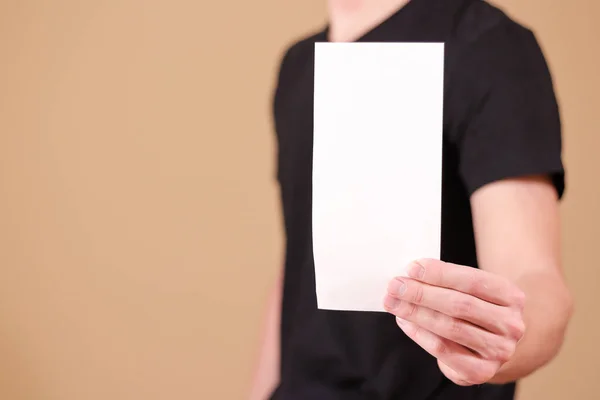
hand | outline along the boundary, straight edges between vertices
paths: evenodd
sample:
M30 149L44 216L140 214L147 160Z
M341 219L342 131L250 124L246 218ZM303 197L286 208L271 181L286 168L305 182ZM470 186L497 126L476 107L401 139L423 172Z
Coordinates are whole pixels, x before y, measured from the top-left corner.
M482 384L494 377L502 365L510 360L524 332L523 310L525 295L520 289L506 278L479 269L428 259L412 263L407 271L410 278L398 277L390 282L384 302L386 310L394 315L399 326L408 336L438 360L438 364L443 374L454 383L464 386Z

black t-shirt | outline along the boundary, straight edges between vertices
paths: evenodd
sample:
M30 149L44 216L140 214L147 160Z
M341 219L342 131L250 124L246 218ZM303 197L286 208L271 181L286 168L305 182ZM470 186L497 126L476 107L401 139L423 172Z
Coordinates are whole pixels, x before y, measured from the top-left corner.
M510 177L539 174L550 176L560 197L564 189L564 177L561 159L561 126L551 78L543 55L532 32L513 21L498 9L480 0L411 0L409 4L357 40L364 42L445 42L445 66L443 178L441 259L445 261L477 267L477 261L469 197L475 190L488 183ZM281 330L281 381L272 399L296 400L461 399L507 400L513 398L515 385L483 385L463 388L453 384L442 375L434 359L408 338L397 326L393 316L385 313L317 310L311 232L311 202L313 115L314 43L327 41L327 29L292 45L283 57L274 98L274 115L278 144L278 179L280 184L286 236L286 255Z

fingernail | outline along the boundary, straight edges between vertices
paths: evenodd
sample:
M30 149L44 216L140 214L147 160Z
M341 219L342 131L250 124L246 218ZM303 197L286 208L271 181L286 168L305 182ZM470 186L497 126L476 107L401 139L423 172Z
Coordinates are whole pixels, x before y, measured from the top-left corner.
M395 298L390 296L386 296L384 303L385 308L389 310L393 310L395 309L400 305L401 301L401 300Z
M397 320L398 325L402 326L404 325L406 321L405 320L398 317L396 317L396 322Z
M405 282L397 278L396 278L389 282L388 291L391 293L401 296L405 293L406 289L406 285Z
M421 279L424 277L425 271L424 267L418 263L416 262L415 262L410 265L408 272L408 275L416 279Z

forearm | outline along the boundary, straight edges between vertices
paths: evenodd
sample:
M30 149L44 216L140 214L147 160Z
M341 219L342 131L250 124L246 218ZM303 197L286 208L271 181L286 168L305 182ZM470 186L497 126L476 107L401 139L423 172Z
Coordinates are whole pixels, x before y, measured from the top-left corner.
M563 342L564 336L572 311L572 302L570 294L564 283L557 270L547 269L546 272L523 276L516 282L526 294L527 298L524 311L525 315L526 329L524 337L519 343L513 358L503 366L490 383L505 383L515 381L532 373L553 359L558 353Z
M479 265L481 269L506 278L521 289L525 295L525 304L522 317L525 327L525 334L517 345L515 354L500 369L492 382L499 383L515 381L528 375L549 362L559 351L572 310L571 297L565 283L561 265L560 215L557 193L548 176L530 176L503 180L484 186L472 195L471 199Z
M258 360L255 370L249 400L263 400L267 399L279 381L279 343L280 309L281 305L282 281L278 278L269 296L261 337L261 343L259 351Z

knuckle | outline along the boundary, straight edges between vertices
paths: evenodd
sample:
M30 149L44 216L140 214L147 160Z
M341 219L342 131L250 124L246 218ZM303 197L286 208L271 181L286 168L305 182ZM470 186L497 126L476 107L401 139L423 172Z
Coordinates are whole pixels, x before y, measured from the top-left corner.
M417 312L417 307L415 304L406 302L402 302L402 304L398 307L396 311L396 315L405 319L413 319Z
M503 364L507 362L511 359L514 354L516 350L516 345L513 341L503 341L497 346L495 359Z
M412 317L414 318L418 312L418 307L416 304L412 304L410 302L407 306L407 317Z
M455 318L450 318L449 327L450 332L455 336L459 336L463 333L464 329L463 323L459 320Z
M437 340L434 344L434 348L433 350L437 357L439 357L447 353L448 352L448 348L444 340Z
M485 293L488 289L487 285L485 284L485 280L480 277L476 276L473 276L471 280L470 287L470 289L471 293L475 293L476 294L481 293Z
M518 315L508 319L506 324L507 332L509 337L518 341L524 336L525 332L525 325L520 315Z
M483 358L487 360L492 360L496 359L496 354L495 347L491 345L490 344L488 339L487 341L485 337L484 336L481 340L479 344L481 349L479 352L482 357Z
M413 330L411 333L411 337L417 342L421 342L423 334L422 328L421 328L417 325L415 325Z
M468 297L464 296L459 296L453 301L452 308L452 316L463 319L465 319L471 316L472 312L473 303Z
M426 323L430 326L436 328L443 328L446 322L443 314L440 313L434 310L428 309L424 309L423 314L423 318L425 323Z
M419 284L417 284L416 286L415 284L414 302L417 304L421 304L423 303L424 295L424 290L423 285Z

